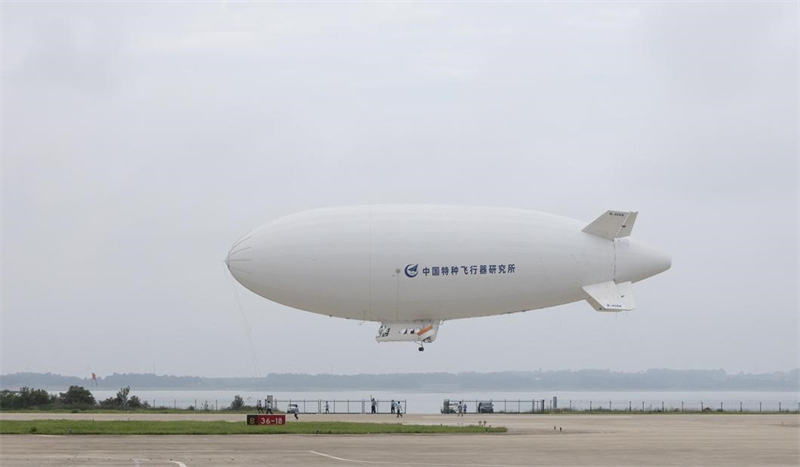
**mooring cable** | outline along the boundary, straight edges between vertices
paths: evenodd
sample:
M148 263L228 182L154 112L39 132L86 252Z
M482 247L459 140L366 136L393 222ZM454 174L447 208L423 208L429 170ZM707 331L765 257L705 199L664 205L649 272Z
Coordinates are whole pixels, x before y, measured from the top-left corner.
M256 380L256 397L260 399L260 391L259 384L260 374L261 374L257 356L252 338L252 329L244 311L236 290L236 285L233 279L227 270L227 265L226 268L226 275L229 281L229 285L233 293L234 298L245 326L245 331L251 352Z

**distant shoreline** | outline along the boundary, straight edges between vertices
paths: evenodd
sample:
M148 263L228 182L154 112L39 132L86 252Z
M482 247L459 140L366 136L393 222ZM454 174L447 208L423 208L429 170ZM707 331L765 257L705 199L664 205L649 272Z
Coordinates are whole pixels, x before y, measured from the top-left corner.
M475 373L419 373L338 375L322 374L270 374L264 377L237 377L233 378L161 375L128 373L98 376L97 380L49 373L17 373L0 375L0 388L14 391L22 387L32 387L50 390L65 390L70 386L76 385L96 390L114 390L128 385L139 390L160 391L204 391L269 389L275 391L402 391L412 393L451 393L463 391L478 392L502 391L507 392L576 391L610 392L629 391L649 392L710 391L743 391L800 392L800 370L758 374L728 374L721 370L677 370L653 369L634 373L597 370Z

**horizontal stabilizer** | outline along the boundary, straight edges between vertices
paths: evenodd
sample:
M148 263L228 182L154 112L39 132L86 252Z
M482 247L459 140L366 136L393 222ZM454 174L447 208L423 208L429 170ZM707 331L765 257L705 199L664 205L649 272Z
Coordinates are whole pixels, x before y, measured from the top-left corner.
M381 342L423 342L427 343L432 342L436 338L438 331L439 323L431 321L416 321L412 322L382 323L376 337L376 341Z
M639 212L626 212L609 210L588 225L581 231L597 236L611 240L628 236L630 235L637 216Z
M625 282L618 284L613 281L609 281L582 287L588 297L586 300L598 311L628 311L635 308L632 286L632 282Z

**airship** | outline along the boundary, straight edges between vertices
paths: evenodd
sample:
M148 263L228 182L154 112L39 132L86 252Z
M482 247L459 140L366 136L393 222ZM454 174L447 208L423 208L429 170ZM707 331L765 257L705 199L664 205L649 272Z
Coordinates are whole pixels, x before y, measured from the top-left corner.
M608 210L590 223L551 214L511 208L426 205L378 205L337 207L308 210L275 219L243 235L233 244L225 260L230 273L241 285L260 296L292 308L335 317L378 323L377 342L413 342L421 351L436 338L444 321L537 310L584 300L599 312L620 312L634 309L633 284L670 269L671 255L630 237L638 212Z

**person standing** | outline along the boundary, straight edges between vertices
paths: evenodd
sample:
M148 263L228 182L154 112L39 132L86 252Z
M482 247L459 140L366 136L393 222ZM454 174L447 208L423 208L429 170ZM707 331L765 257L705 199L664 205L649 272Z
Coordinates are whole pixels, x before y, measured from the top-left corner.
M396 405L396 409L395 410L396 414L396 418L401 418L403 417L402 412L402 408L400 402L398 401Z
M372 414L376 414L377 412L377 401L373 398L375 397L371 397L371 412Z
M266 413L271 414L273 414L272 407L272 401L269 399L267 399L266 402Z
M325 403L325 413L328 414L330 413L329 408L329 404L327 400Z
M258 414L264 413L261 401L261 399L258 399L257 402L256 409Z
M394 414L395 414L395 402L392 398L391 403L391 413Z

